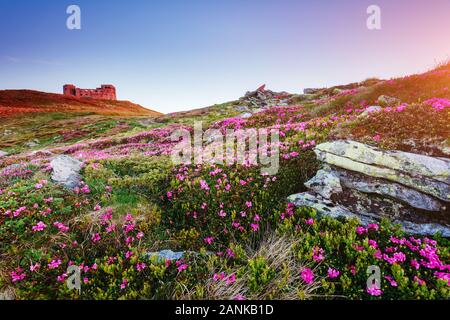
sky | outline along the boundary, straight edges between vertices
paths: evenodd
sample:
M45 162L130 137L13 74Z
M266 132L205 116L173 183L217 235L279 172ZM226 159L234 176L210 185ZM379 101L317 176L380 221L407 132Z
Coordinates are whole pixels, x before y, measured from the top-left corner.
M316 0L310 1L288 0L168 0L0 0L0 89L30 89L61 94L64 83L72 83L81 88L94 88L102 84L115 84L119 100L129 100L155 110L166 113L203 107L236 99L265 83L270 90L297 93L308 87L325 87L359 81L370 77L389 78L425 71L450 58L450 0ZM368 30L366 23L368 6L375 4L381 8L381 30ZM69 30L66 25L68 6L75 4L81 8L81 30Z

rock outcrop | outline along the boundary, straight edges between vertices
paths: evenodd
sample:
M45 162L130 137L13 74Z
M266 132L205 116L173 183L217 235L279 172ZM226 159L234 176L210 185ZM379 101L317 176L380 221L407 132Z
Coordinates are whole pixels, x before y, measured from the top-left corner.
M72 189L78 186L81 180L80 172L84 163L72 157L65 155L61 155L56 157L52 160L50 164L53 171L51 176L52 180L68 188Z
M306 206L315 208L320 214L336 217L359 217L363 223L387 218L394 222L402 225L406 231L416 234L432 234L439 232L450 238L450 159L431 157L399 151L386 151L354 141L335 141L321 144L316 147L315 152L318 158L324 165L311 180L304 184L310 192L291 196L289 200L299 206Z
M286 92L274 92L270 90L266 89L265 85L263 85L254 91L247 92L244 97L240 98L240 102L243 102L249 105L253 108L269 108L275 106L280 106L287 105L287 101L292 95Z

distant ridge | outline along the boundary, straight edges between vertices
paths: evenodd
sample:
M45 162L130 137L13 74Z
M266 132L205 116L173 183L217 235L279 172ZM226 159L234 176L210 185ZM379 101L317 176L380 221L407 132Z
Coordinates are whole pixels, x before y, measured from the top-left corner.
M157 117L163 115L156 111L144 108L140 105L127 101L98 100L87 98L77 98L66 96L59 94L48 93L30 90L0 90L0 117L10 117L18 114L39 113L59 112L74 113L92 113L101 115L116 116L152 116Z

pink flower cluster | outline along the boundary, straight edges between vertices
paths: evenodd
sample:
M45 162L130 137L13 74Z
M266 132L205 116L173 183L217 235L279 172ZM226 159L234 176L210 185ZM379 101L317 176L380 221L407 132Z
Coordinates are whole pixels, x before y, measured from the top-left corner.
M436 111L441 111L447 108L450 108L450 101L449 99L439 98L431 98L433 99L426 100L424 103L424 104L432 106Z

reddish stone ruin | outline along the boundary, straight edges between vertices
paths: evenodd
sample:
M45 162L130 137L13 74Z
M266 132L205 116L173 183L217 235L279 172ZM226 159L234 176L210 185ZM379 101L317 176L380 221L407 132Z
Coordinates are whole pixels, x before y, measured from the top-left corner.
M103 85L99 88L93 89L81 89L71 84L66 84L63 88L64 95L79 98L90 98L104 100L117 100L116 93L116 88L112 85Z

